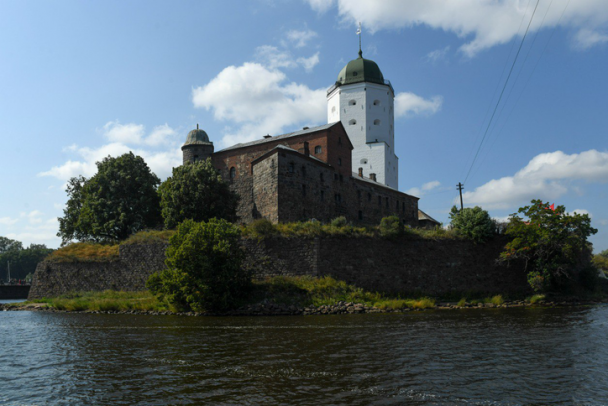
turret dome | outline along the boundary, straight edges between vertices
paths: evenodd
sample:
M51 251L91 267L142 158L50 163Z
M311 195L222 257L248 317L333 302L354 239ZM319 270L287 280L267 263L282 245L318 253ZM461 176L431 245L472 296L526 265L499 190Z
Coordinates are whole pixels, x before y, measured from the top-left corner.
M198 128L198 124L197 123L197 128L193 130L188 133L187 139L184 145L209 144L210 143L209 138L207 134L204 130Z
M362 57L362 52L359 50L359 57L349 62L339 73L336 85L343 85L364 82L368 82L382 84L386 84L382 73L377 64L373 61Z

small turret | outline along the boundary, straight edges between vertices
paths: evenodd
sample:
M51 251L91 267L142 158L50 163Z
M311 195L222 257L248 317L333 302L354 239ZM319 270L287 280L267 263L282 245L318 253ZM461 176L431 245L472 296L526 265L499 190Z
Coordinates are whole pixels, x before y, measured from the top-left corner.
M197 123L197 128L189 132L186 142L182 147L183 155L183 164L190 162L195 162L201 160L205 160L211 156L214 152L214 147L212 142L210 142L207 134L204 130L200 129Z

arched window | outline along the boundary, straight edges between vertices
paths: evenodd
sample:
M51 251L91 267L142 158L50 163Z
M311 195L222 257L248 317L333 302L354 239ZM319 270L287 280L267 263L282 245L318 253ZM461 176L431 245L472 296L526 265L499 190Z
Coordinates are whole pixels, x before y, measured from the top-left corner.
M350 100L348 104L350 106L356 105L356 100Z
M316 154L320 154L322 151L322 147L320 146L315 146L314 153Z
M377 119L375 120L374 120L373 124L376 125L380 125L380 121L381 120Z
M374 100L373 105L376 106L380 105L382 103L378 100Z
M236 171L235 167L231 167L230 170L229 175L231 182L236 176Z
M349 125L356 125L357 121L355 119L351 119L349 122Z
M334 105L331 110L332 113L334 113L336 109L336 108Z

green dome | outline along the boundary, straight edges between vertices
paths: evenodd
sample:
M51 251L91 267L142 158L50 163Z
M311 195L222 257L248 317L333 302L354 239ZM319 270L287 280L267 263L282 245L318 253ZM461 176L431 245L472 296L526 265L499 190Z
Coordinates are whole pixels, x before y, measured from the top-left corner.
M368 82L382 84L386 84L383 75L378 66L374 61L362 58L362 52L359 50L359 57L349 62L339 73L336 85L343 85L364 82Z
M186 143L183 145L204 144L210 144L209 138L207 134L204 130L198 128L198 124L196 129L195 129L189 132L187 138Z

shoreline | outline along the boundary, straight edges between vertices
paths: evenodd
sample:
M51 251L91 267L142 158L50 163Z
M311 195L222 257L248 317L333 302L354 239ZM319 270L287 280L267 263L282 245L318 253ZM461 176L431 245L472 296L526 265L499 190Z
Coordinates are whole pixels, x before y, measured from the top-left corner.
M368 314L379 313L404 313L430 311L436 310L441 311L517 308L547 308L591 306L608 303L608 298L593 300L584 300L573 298L564 298L553 300L549 300L532 303L522 300L506 301L502 304L498 305L491 303L480 303L474 304L466 302L464 306L460 306L455 302L438 302L434 307L421 308L384 309L360 303L348 302L340 302L330 305L298 307L293 305L281 305L269 301L245 306L235 310L220 312L182 312L143 310L60 310L50 307L45 303L30 303L26 304L14 303L0 304L0 311L35 311L55 313L102 314L142 315L165 316L218 317L243 316L247 317L266 316L297 316L320 315Z

